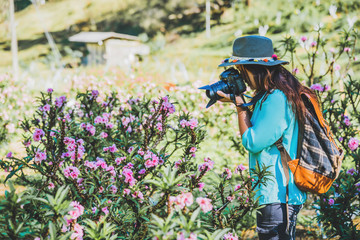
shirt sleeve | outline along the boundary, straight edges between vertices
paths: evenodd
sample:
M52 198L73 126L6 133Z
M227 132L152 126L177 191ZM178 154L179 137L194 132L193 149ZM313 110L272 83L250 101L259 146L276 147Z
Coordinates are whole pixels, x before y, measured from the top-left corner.
M256 120L253 124L253 126L247 129L242 136L242 143L245 148L250 152L255 153L259 152L275 143L283 134L285 130L288 126L289 113L289 109L287 99L284 93L280 90L276 90L268 96L266 100L262 103L261 110L259 107L258 114Z

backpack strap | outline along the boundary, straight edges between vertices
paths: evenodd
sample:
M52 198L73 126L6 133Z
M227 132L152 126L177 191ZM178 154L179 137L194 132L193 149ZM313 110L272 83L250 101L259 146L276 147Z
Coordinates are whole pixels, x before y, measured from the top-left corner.
M290 181L289 167L288 162L292 160L288 153L284 147L282 143L282 137L274 143L280 152L281 159L282 165L286 180L286 233L289 234L289 221L290 223L289 216L288 202L289 198L289 179Z
M330 128L327 123L323 116L321 109L317 101L307 93L306 94L305 92L300 95L305 95L306 97L310 102L314 111L315 111L316 116L321 126L324 130L327 135L327 136L332 138Z

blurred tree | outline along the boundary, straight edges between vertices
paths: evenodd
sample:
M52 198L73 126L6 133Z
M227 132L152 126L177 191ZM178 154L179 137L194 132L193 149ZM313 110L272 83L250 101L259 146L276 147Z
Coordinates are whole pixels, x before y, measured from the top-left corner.
M15 11L17 12L22 10L31 5L32 4L31 0L14 0L15 7ZM5 2L7 2L6 0Z

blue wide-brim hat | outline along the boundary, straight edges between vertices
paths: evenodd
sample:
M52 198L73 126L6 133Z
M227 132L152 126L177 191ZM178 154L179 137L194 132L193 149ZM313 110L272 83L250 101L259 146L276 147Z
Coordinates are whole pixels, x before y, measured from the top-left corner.
M231 57L224 60L218 67L224 67L234 65L243 65L250 64L259 65L272 66L280 64L287 64L290 62L279 60L278 57L274 53L273 45L272 40L266 37L254 35L249 35L251 36L246 36L235 39L233 46L233 53Z

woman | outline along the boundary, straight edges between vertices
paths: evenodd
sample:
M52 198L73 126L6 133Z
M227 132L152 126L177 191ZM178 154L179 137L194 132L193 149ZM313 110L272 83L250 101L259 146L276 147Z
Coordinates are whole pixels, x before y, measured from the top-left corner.
M294 182L293 174L282 166L280 153L275 144L282 137L282 143L292 159L296 158L299 124L304 124L305 114L305 106L301 100L300 93L305 92L316 98L313 92L308 88L304 86L288 71L281 65L289 63L277 58L273 51L272 41L266 37L254 36L246 36L235 40L233 46L233 55L230 59L226 59L220 66L228 66L235 65L242 75L243 79L259 98L254 107L252 115L249 110L241 106L244 102L242 97L238 96L231 100L230 95L220 91L216 93L222 97L221 102L234 102L236 106L240 132L242 136L242 143L249 153L249 168L254 168L257 161L268 166L272 174L271 182L259 186L255 198L259 197L259 204L263 206L257 214L257 230L260 240L267 239L295 239L295 228L297 215L302 207L306 200L306 193L298 189ZM285 172L289 172L289 182L287 183Z

